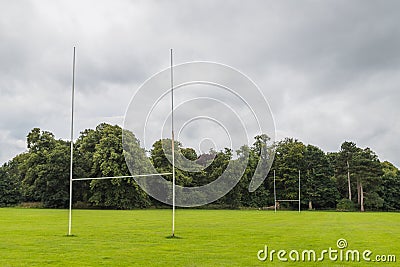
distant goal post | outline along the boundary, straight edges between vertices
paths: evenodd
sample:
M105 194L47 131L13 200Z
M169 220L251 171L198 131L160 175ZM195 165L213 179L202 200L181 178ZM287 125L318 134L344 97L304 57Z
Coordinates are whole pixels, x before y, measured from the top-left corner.
M277 199L276 186L276 173L274 169L273 175L274 181L273 179L274 191L274 210L275 214L277 210L277 205L281 202L298 202L298 212L301 212L301 173L299 169L298 174L298 199Z

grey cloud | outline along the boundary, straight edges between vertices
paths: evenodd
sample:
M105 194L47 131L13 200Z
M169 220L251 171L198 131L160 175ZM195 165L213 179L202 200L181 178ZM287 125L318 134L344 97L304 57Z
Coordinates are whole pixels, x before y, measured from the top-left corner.
M0 151L10 151L1 154L0 162L7 161L12 155L22 150L20 143L32 127L39 127L54 132L59 138L68 138L69 132L72 47L77 45L76 116L76 135L85 128L92 128L102 121L123 124L121 119L134 92L146 79L169 65L169 48L174 48L175 63L197 60L210 60L230 65L242 71L255 81L268 99L275 117L279 137L292 136L329 150L337 150L342 141L352 139L362 146L369 146L385 160L389 160L399 166L397 138L400 132L398 104L399 100L400 64L400 20L398 16L399 1L301 1L231 1L227 2L207 1L80 1L78 5L71 5L70 1L5 1L0 3L0 91L1 107L0 130L5 133L0 141ZM153 99L152 91L147 98Z

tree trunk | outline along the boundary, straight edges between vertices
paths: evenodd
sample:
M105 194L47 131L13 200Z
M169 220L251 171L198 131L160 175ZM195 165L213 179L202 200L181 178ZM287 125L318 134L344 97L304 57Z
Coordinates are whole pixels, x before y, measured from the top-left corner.
M349 163L347 159L347 168L348 184L348 188L349 200L353 199L352 198L351 193L351 183L350 178Z
M313 207L312 202L310 199L308 204L309 208L307 209L312 210L313 210Z
M357 202L359 206L361 203L361 191L360 186L360 182L357 178Z
M362 183L360 180L360 203L361 207L360 205L361 209L360 207L361 212L364 212L364 195Z

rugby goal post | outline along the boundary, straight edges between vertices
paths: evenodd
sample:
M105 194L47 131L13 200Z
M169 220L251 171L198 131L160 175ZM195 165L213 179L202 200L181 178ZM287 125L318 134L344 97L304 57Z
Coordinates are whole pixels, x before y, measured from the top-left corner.
M301 172L299 169L298 174L298 199L277 199L276 188L276 176L275 169L273 175L274 179L273 183L274 187L274 211L276 214L277 210L277 204L280 202L298 202L298 212L301 212Z
M175 237L175 169L174 146L174 122L173 118L174 114L174 104L173 91L174 87L173 82L173 51L174 50L170 49L171 87L171 107L172 113L171 117L172 137L172 172L149 174L142 174L126 176L91 177L77 178L73 179L73 151L74 129L74 120L75 76L76 51L76 47L74 45L73 50L72 75L72 83L71 106L71 114L70 137L70 163L69 194L69 207L68 230L68 236L72 236L72 214L73 182L76 181L92 180L115 179L131 178L140 177L145 177L163 175L173 175L172 184L173 184L172 189L173 200L172 209L172 237Z

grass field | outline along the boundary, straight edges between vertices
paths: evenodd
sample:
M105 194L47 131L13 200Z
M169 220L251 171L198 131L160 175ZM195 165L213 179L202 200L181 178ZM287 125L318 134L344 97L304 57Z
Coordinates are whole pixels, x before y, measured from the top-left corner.
M180 238L171 239L166 237L171 233L171 210L143 210L123 211L101 210L73 210L73 237L66 237L68 225L68 211L61 210L2 208L0 212L0 266L190 266L395 266L400 265L400 213L349 213L327 212L283 212L231 210L194 210L178 209L176 216L176 233ZM277 259L261 261L257 257L257 252L267 245L269 249L290 251L295 250L301 251L312 249L319 255L321 251L330 247L337 249L336 242L340 237L348 241L348 249L356 249L362 252L367 249L373 252L371 259L378 255L396 255L397 263L378 263L330 261L327 255L323 262L282 262Z

